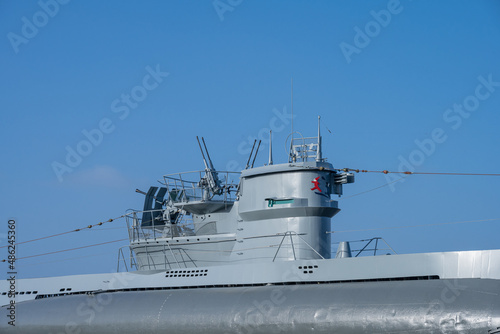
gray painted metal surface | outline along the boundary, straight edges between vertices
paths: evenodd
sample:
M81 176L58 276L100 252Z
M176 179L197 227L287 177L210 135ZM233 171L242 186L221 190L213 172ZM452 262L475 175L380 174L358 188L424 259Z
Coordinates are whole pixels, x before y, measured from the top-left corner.
M351 250L349 242L340 242L337 250L335 258L348 258L352 256Z
M452 333L487 334L488 330L500 326L500 284L498 280L461 279L457 280L441 280L295 285L275 285L256 287L218 288L159 291L106 293L90 295L66 296L19 303L17 307L17 327L0 324L0 333L91 333L96 334L127 333L213 334L230 333L287 333L292 334L319 333L365 334L388 333ZM2 306L0 318L6 319L7 308Z

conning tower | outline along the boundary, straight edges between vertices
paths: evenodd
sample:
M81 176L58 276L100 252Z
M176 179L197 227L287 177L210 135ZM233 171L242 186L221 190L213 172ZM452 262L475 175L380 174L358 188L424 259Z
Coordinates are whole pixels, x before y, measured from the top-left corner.
M337 201L331 199L332 195L342 195L342 184L355 182L353 174L336 171L322 156L321 139L318 123L318 137L291 137L288 163L274 165L270 156L270 164L253 168L253 163L240 173L215 171L204 140L203 145L199 142L206 170L164 176L162 188L153 187L147 192L144 211L129 214L130 253L138 270L157 270L267 261L313 260L332 257L330 233L332 217L340 211Z

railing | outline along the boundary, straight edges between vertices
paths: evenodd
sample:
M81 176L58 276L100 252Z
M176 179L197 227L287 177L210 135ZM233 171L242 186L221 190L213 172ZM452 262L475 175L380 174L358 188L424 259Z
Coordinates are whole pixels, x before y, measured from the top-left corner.
M319 137L303 137L300 133L296 132L300 135L300 138L292 138L291 143L290 150L291 148L290 157L290 162L302 161L304 162L310 159L316 160L321 158L321 145Z
M240 172L218 171L219 172L209 171L193 171L188 172L164 175L162 184L167 187L168 198L174 203L209 200L235 201L239 180L234 180L239 178ZM209 194L211 189L209 181L215 178L218 180L218 188L215 193ZM218 179L221 175L223 177L222 181Z
M120 272L121 264L122 264L122 262L126 272L127 271L134 269L132 268L138 269L136 260L133 252L130 248L130 246L124 246L119 248L118 252L117 267L117 272ZM127 266L127 259L124 254L123 250L124 248L128 248L129 251L128 264Z
M161 220L157 221L153 220L149 226L142 226L142 220L140 217L143 212L153 212L164 211L162 210L149 210L147 211L132 211L126 215L126 222L129 234L129 238L131 242L152 240L156 240L158 238L170 238L195 235L193 221L191 216L179 213L174 223L167 223Z
M385 251L390 251L394 254L398 254L397 253L383 238L379 237L373 237L375 238L350 241L348 242L351 243L366 243L359 249L354 249L350 251L353 253L357 252L355 256L353 257L357 257L361 255L366 255L366 253L369 253L373 252L373 254L369 254L369 255L376 256L378 251L379 252ZM379 245L379 241L381 241L388 247L386 248L380 248ZM368 248L371 244L373 248ZM338 243L333 243L336 244ZM385 253L388 254L390 253Z
M299 239L299 243L301 241L310 249L315 253L322 259L324 259L325 258L300 236L303 235L307 235L303 233L301 235L294 231L288 231L284 233L283 232L283 237L280 243L272 261L273 262L274 262L286 238L289 237L290 239L290 243L292 250L294 258L294 260L297 260L295 251L295 247L293 239L293 236L295 236ZM277 234L280 235L282 234Z
M149 270L163 270L176 268L183 269L181 268L197 267L196 263L184 249L177 249L173 250L170 245L163 243L160 250L149 251L146 244L143 253L138 257L143 259L138 262L130 246L121 247L118 252L117 267L117 272L123 271L140 270L148 269ZM158 256L159 252L163 257L163 261L154 260L153 256ZM124 248L128 248L130 254L128 258L125 255ZM177 256L175 251L178 251Z

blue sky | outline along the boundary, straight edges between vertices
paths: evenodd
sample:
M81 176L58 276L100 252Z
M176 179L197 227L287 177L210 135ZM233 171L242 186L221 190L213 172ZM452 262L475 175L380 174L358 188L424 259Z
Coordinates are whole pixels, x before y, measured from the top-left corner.
M122 215L129 208L141 209L144 196L134 193L136 188L145 190L164 174L203 168L195 136L204 136L216 168L223 170L245 164L250 141L259 136L266 140L267 129L274 128L274 162L285 162L284 140L290 131L290 80L294 82L294 128L307 136L316 133L316 116L322 115L324 154L334 166L374 170L412 169L423 172L499 173L500 77L500 3L496 1L250 1L246 0L194 1L4 1L0 2L0 100L2 107L0 122L0 243L5 246L8 218L16 218L18 242L75 229ZM353 196L395 180L380 174L359 174L340 201L341 212L333 219L334 241L353 240L381 236L399 253L485 249L498 248L500 220L481 222L395 229L385 227L500 219L498 204L500 177L449 176L413 176L374 191ZM128 243L118 243L50 256L18 260L19 277L30 277L116 271L117 248ZM124 220L119 220L99 228L18 246L19 257L127 238ZM265 144L255 165L263 165L268 158ZM2 260L8 251L0 247Z

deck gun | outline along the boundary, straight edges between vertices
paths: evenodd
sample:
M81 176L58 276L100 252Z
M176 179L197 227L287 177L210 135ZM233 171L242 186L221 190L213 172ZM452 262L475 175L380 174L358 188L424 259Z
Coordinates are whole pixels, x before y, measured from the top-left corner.
M205 167L205 176L199 181L199 186L204 189L203 196L203 200L209 200L213 198L213 196L222 194L224 190L218 177L218 174L214 167L212 162L206 145L203 136L202 139L204 150L203 149L199 139L197 135L197 140L202 154L203 160ZM205 150L208 160L208 164L204 152Z

